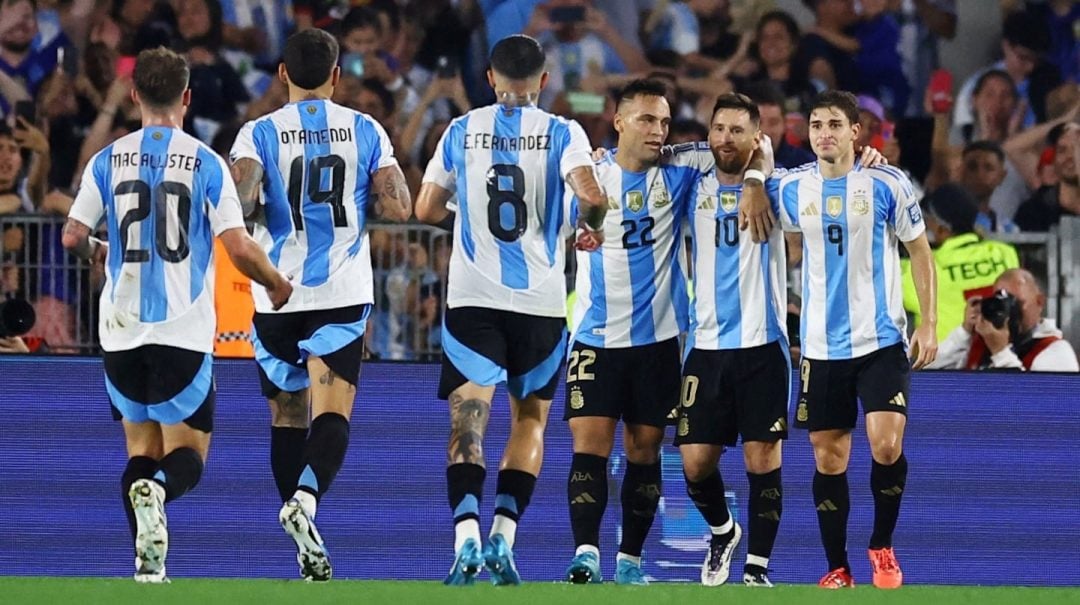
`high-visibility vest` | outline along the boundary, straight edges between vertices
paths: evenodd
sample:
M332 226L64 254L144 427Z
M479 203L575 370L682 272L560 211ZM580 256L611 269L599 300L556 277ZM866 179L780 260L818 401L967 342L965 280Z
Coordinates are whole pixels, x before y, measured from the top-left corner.
M933 253L937 277L937 335L939 342L945 339L951 331L963 323L966 304L972 292L991 286L1000 274L1007 269L1020 267L1016 249L1011 244L982 238L971 232L947 238ZM921 323L921 314L908 258L901 261L904 308L914 316L916 327Z
M217 317L217 329L214 350L215 357L254 358L252 342L252 320L254 312L254 305L251 293L251 281L239 271L231 261L220 239L215 239L215 309Z

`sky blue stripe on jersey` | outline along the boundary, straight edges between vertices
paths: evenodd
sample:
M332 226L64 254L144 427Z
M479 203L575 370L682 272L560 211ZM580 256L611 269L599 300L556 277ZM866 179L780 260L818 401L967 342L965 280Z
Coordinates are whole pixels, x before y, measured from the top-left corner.
M824 243L826 282L826 335L829 359L847 359L851 357L851 331L848 284L850 241L846 218L846 201L847 177L823 181L820 205ZM829 196L840 196L843 201L839 217L831 217L827 212L828 205L827 200ZM839 243L833 243L828 233L831 226L834 232L839 228ZM804 321L814 321L816 318L804 318Z
M348 250L349 257L356 256L366 236L365 228L366 220L366 209L369 197L371 184L371 177L381 158L381 147L379 138L370 120L358 114L354 126L356 135L358 164L356 172L356 185L353 192L353 201L356 207L357 215L357 235L355 240Z
M456 177L458 210L457 221L460 225L462 246L469 260L475 261L475 244L472 237L469 216L470 209L468 203L467 170L464 138L468 127L469 115L465 114L462 118L452 124L450 134L444 144L444 167L449 173L452 169Z
M203 291L205 274L209 266L213 249L213 236L204 205L198 202L204 198L216 209L221 197L221 186L224 175L218 158L207 148L200 146L196 155L200 168L194 175L192 197L191 214L188 229L191 275L191 301L194 302Z
M527 289L529 284L529 276L523 248L519 239L509 243L495 238L499 251L501 271L501 283L508 288L519 289ZM517 109L508 115L506 111L496 111L493 126L493 137L505 140L517 140L520 136L523 110ZM492 149L492 167L502 164L515 166L519 165L519 154L516 150ZM513 224L512 205L505 203L500 206L500 221L504 226ZM512 191L509 177L495 177L501 181L494 184L501 191Z
M623 170L622 187L620 194L624 233L633 229L633 234L623 240L635 247L626 249L631 286L632 315L631 322L631 345L635 346L655 343L655 327L652 303L656 295L655 272L655 260L653 256L653 246L644 244L645 234L651 232L650 223L642 220L649 215L648 202L650 195L647 179L648 172L642 173L635 173ZM643 206L635 212L629 208L628 193L634 191L642 196Z
M298 342L298 348L309 355L322 356L338 351L364 335L367 321L372 309L372 304L364 305L360 320L351 323L327 324L320 327L308 338Z
M567 338L567 333L564 327L561 337L549 356L523 375L519 376L512 376L508 378L507 391L514 397L522 399L539 390L549 383L558 371L566 354Z
M252 343L256 361L267 377L275 386L284 391L293 392L307 388L310 384L309 377L306 368L299 366L300 360L293 362L279 359L267 351L258 337L257 330L252 330Z
M602 347L604 343L604 334L595 334L594 330L605 328L607 321L606 291L604 273L604 258L602 248L589 253L589 271L590 289L589 306L579 326L576 327L575 340L593 346Z
M872 255L873 271L873 281L875 300L875 326L879 348L883 348L902 341L902 336L889 314L884 271L882 270L885 256L885 237L886 223L879 220L875 211L875 219L873 225ZM888 205L894 197L887 184L876 179L872 179L873 185L874 208L879 207L879 203Z
M260 158L264 169L263 196L261 201L265 206L266 225L274 243L268 255L275 267L278 265L283 247L293 232L292 215L286 188L286 181L279 168L279 143L276 129L271 119L264 119L256 123L253 132L253 137L256 148L261 152Z
M564 185L560 172L560 162L562 155L570 141L569 130L564 123L553 117L549 121L547 133L551 142L548 154L545 185L546 203L543 226L545 242L549 266L554 266L560 231L565 218L563 212Z
M164 180L164 168L153 168L147 164L140 164L139 177L150 188L150 213L147 219L140 223L140 248L148 252L149 261L141 264L140 320L145 323L163 322L168 316L168 300L165 283L165 272L164 261L156 250L156 233L159 210L164 210L167 204L163 204L159 209L157 202L158 194L156 189ZM166 158L172 135L172 128L150 127L144 129L139 153ZM166 225L170 218L166 217L161 222ZM163 242L166 234L161 234Z
M466 378L475 384L482 386L491 386L507 380L507 370L481 354L474 351L456 339L446 327L444 322L442 333L442 344L444 353L454 367Z
M737 218L737 208L732 212L726 212L719 202L723 193L734 192L738 200L742 194L742 186L726 187L722 185L717 189L717 206L715 228L719 230L719 245L715 246L715 297L716 317L718 325L718 346L722 349L740 348L742 344L742 312L739 286L740 282L740 246L738 240L742 235L736 231L736 242L733 246L726 243L726 230L733 228L737 230L737 224L729 227L731 217Z
M324 284L329 277L330 251L334 241L333 211L329 203L314 203L308 194L314 187L307 181L313 178L319 180L317 191L330 191L333 170L327 168L316 170L311 170L312 162L316 159L330 154L330 142L318 142L310 140L304 144L305 181L302 193L302 214L307 242L307 254L303 267L302 286L315 287ZM326 107L326 102L321 100L298 102L296 108L299 115L302 129L312 131L328 130Z
M113 195L111 154L113 145L109 145L95 157L93 171L95 183L98 187L102 198L105 211L105 220L108 236L108 240L111 245L112 253L108 254L106 262L110 277L111 283L110 299L114 299L114 295L123 261L123 254L120 250L119 225L119 219L116 215L115 199ZM97 226L90 226L92 231Z
M143 422L151 420L164 424L178 424L192 415L206 399L213 385L212 370L212 355L206 354L202 363L191 383L175 396L162 402L145 402L133 400L125 395L106 377L106 387L111 401L126 420L134 422Z

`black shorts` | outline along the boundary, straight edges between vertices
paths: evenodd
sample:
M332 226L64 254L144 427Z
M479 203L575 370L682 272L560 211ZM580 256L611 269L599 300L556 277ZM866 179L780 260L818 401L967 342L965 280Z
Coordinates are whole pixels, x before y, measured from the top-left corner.
M174 425L182 422L198 430L208 433L212 432L215 403L215 389L211 354L162 345L145 345L131 350L103 353L106 387L110 397L113 418L118 421L122 419L138 423L152 421L167 425Z
M309 387L310 383L306 362L308 356L316 356L336 374L354 386L358 383L364 348L363 336L372 305L366 304L322 310L315 310L286 313L254 313L253 342L263 396L271 399L281 392L297 392Z
M910 364L902 344L896 344L861 357L848 360L822 360L802 359L800 371L800 385L795 426L813 431L836 429L853 429L856 425L859 399L862 403L864 414L879 411L892 411L907 415L907 401L910 383Z
M678 339L673 339L648 345L624 348L598 348L576 341L569 355L566 379L567 386L564 419L592 416L622 418L625 423L664 427L669 413L678 405L680 384L680 353Z
M744 443L748 441L774 442L787 438L788 424L787 415L791 376L789 352L780 341L746 349L712 350L692 349L684 363L680 413L674 445L692 444L735 445L740 434Z
M566 322L564 318L535 316L501 310L473 307L462 307L445 310L442 341L443 355L438 397L445 400L456 389L468 382L483 386L490 386L506 381L509 394L522 400L532 393L545 400L552 400L560 377L559 369L564 358L567 340Z

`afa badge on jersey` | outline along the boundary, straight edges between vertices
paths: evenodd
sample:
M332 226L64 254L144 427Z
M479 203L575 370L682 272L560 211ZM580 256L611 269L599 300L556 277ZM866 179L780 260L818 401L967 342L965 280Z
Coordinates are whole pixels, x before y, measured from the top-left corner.
M852 197L851 206L852 212L856 215L866 215L869 211L869 202L865 191L856 191Z

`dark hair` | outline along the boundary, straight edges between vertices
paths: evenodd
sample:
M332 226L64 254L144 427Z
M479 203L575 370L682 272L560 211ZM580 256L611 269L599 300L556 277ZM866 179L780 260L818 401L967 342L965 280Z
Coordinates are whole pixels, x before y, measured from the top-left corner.
M183 41L185 48L203 47L213 52L217 52L221 47L223 43L223 17L222 8L220 0L202 0L207 8L209 23L209 28L205 33L188 40Z
M393 114L396 107L395 99L393 94L380 80L372 78L366 78L361 81L361 88L370 91L379 97L380 101L386 109L387 114Z
M1015 46L1019 46L1040 54L1046 53L1050 47L1050 33L1044 20L1036 15L1026 10L1012 12L1004 20L1002 28L1002 39Z
M400 29L402 20L402 12L396 0L373 0L369 6L378 14L386 14L388 18L389 24L391 29L396 31Z
M491 52L491 67L497 73L513 80L525 80L536 76L542 73L546 60L545 52L537 40L528 36L518 34L506 37L496 43Z
M1047 135L1046 142L1049 147L1056 147L1061 137L1063 136L1070 125L1075 124L1075 122L1063 122L1053 127Z
M814 110L825 108L835 108L840 110L849 120L850 124L855 124L859 122L859 111L857 98L850 92L839 90L828 90L818 95L812 104L807 115L811 115Z
M921 205L939 220L944 222L954 234L961 234L974 232L978 214L978 205L972 194L961 186L953 183L947 183L936 189L924 198Z
M668 91L668 86L662 81L655 79L636 79L630 82L616 93L615 97L617 104L622 104L623 102L630 101L639 96L653 96L664 97Z
M646 52L646 58L649 63L656 68L663 68L677 70L681 68L684 62L683 56L677 52L669 49L653 49Z
M820 1L821 0L802 0L802 2L807 9L812 12L816 13L816 9Z
M354 30L368 28L373 28L377 33L382 34L382 25L377 12L371 8L367 7L357 7L351 9L342 20L340 28L340 35L344 37Z
M338 59L339 46L335 38L324 30L313 28L294 33L286 42L283 55L283 61L290 81L299 88L306 90L313 90L325 84L330 78Z
M0 138L14 138L14 133L12 129L6 121L0 120Z
M671 122L669 128L669 138L675 138L684 135L693 135L692 139L700 141L708 138L708 128L696 120L692 119L679 119Z
M785 105L786 100L782 92L774 83L767 81L759 81L750 83L740 87L741 91L757 105L778 105L783 113Z
M761 31L766 24L774 21L780 23L787 31L793 43L797 44L801 35L800 29L794 18L788 12L781 10L775 10L766 13L760 17L755 29L755 34L756 38L760 37Z
M11 6L16 5L24 1L30 3L32 7L36 12L37 8L37 0L0 0L0 7L5 6Z
M184 57L164 47L159 47L154 49L141 51L137 57L133 75L134 86L142 102L152 107L161 108L169 107L178 101L188 86L190 70Z
M963 150L962 157L974 152L987 152L995 154L1000 162L1004 163L1006 156L1000 144L996 142L987 140L982 140L969 143Z
M747 111L748 112L752 123L756 125L760 123L760 113L756 104L746 95L732 92L721 95L717 98L711 115L715 117L716 113L723 109L731 109Z
M986 84L992 79L1001 79L1007 82L1014 97L1018 96L1016 85L1012 78L1006 71L999 69L992 69L985 72L977 79L972 95L978 95Z

